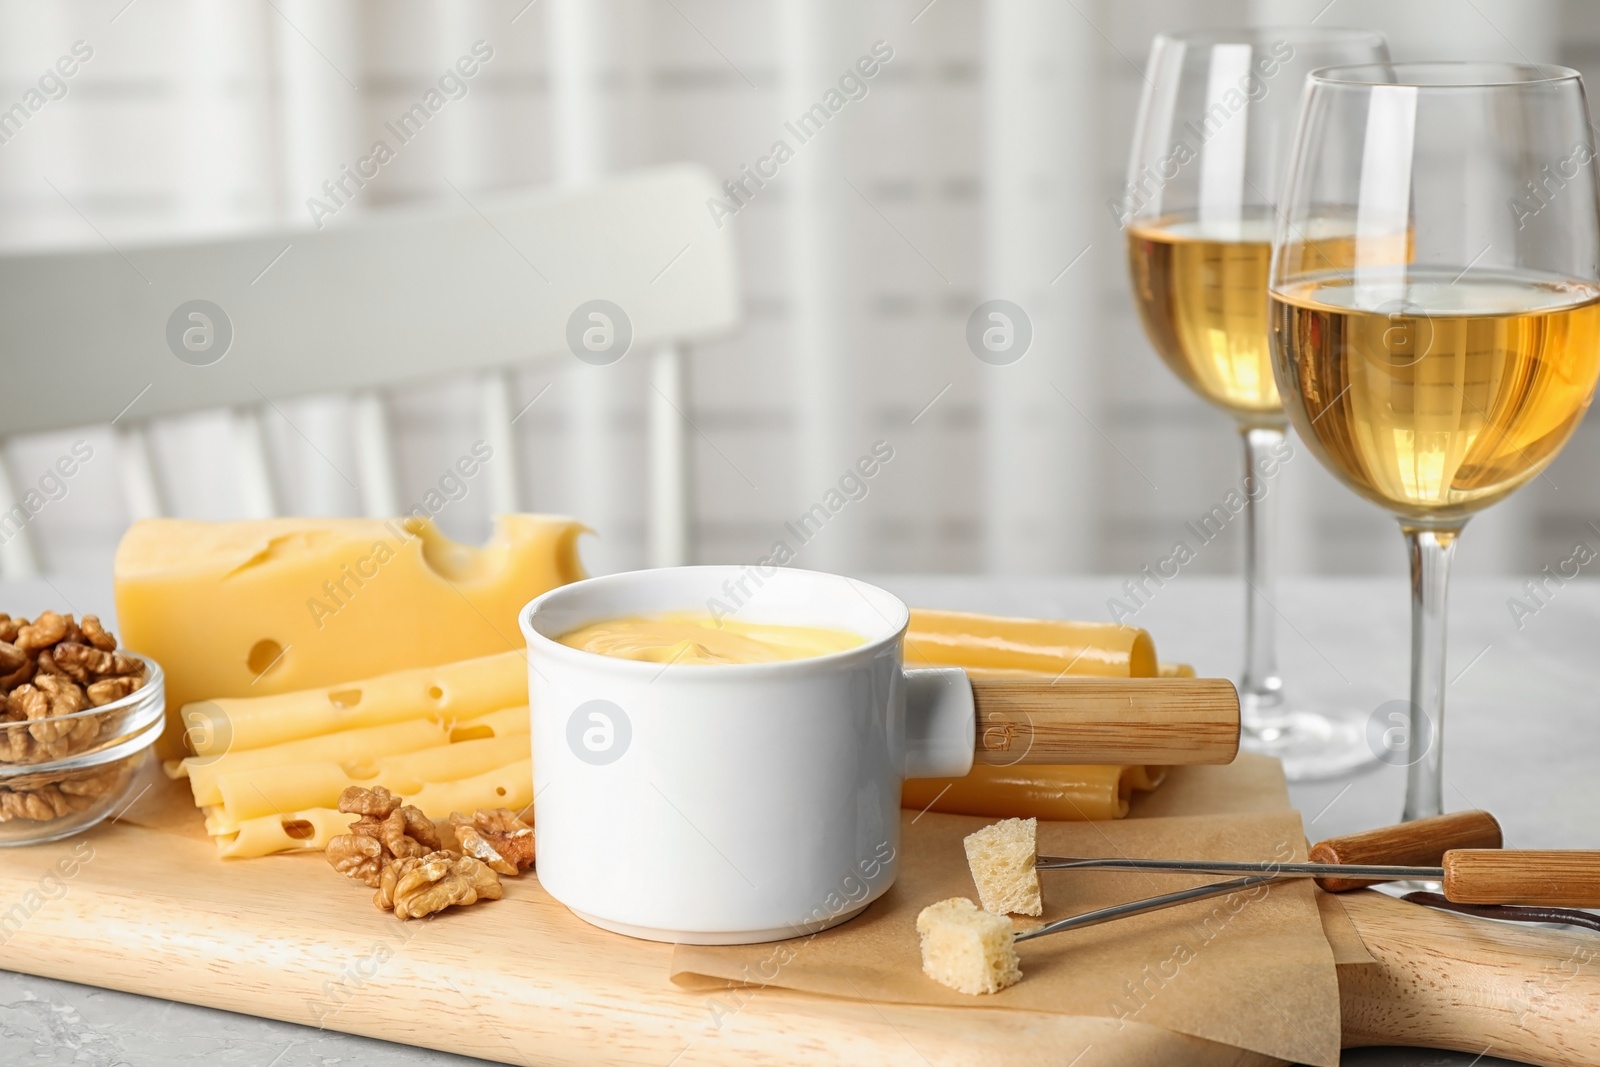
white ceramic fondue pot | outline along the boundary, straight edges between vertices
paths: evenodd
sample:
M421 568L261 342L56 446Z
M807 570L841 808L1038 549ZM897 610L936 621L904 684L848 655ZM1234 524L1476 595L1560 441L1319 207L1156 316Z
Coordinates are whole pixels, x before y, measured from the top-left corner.
M520 617L529 659L538 878L551 895L591 924L639 938L697 944L751 943L797 936L849 920L889 888L898 872L901 783L905 777L965 776L979 747L991 762L1228 762L1237 746L1237 701L1228 683L1213 679L1201 712L1125 710L1131 702L1119 692L1108 700L1069 684L1041 694L1044 683L982 682L980 701L962 669L903 670L902 639L910 617L906 605L884 590L842 576L784 568L709 566L645 570L590 579L555 589L527 604ZM708 611L744 621L846 630L864 637L863 645L840 652L784 662L723 665L662 664L601 655L561 645L556 638L598 620L678 611ZM986 715L991 728L980 742L978 725ZM1152 724L1157 713L1178 723Z

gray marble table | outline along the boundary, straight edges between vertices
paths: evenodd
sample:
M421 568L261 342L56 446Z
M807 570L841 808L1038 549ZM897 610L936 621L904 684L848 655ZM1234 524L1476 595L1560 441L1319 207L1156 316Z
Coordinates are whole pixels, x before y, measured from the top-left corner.
M1450 673L1445 766L1447 808L1486 808L1501 817L1510 846L1600 848L1600 774L1600 585L1573 583L1555 591L1535 614L1514 618L1507 600L1522 593L1518 582L1461 582L1452 592ZM0 971L0 1064L90 1067L377 1067L381 1065L464 1065L483 1061L220 1011ZM1291 695L1365 716L1406 694L1409 647L1407 588L1398 580L1317 579L1285 582L1277 597L1281 662ZM1162 659L1193 662L1202 674L1233 675L1240 661L1242 595L1237 581L1181 576L1158 591L1133 621L1152 630ZM1107 599L1120 593L1114 579L1009 579L894 576L879 583L920 606L1105 619ZM1295 785L1290 791L1313 839L1394 822L1401 808L1404 770L1385 765L1344 779ZM30 613L52 606L111 615L107 583L53 579L0 585L0 609ZM1346 1052L1349 1067L1493 1067L1507 1060L1422 1050L1378 1049Z

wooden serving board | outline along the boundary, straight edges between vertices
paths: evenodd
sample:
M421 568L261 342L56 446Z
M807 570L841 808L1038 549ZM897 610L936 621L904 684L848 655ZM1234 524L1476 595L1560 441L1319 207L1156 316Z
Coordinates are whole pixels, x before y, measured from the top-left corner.
M128 815L76 839L0 853L0 919L0 967L513 1063L774 1064L839 1061L910 1065L1066 1062L1092 1044L1097 1067L1168 1062L1236 1067L1272 1060L1132 1022L974 1007L960 1011L819 997L772 988L754 991L734 1013L668 982L671 946L635 941L588 927L544 893L532 875L507 881L505 900L404 925L370 905L370 891L336 876L317 855L220 862L180 784L156 781ZM1367 892L1350 900L1348 911L1378 963L1341 966L1346 1044L1423 1043L1478 1052L1493 1042L1495 1053L1564 1066L1596 1062L1600 983L1593 965L1570 968L1587 935L1536 933L1431 912Z

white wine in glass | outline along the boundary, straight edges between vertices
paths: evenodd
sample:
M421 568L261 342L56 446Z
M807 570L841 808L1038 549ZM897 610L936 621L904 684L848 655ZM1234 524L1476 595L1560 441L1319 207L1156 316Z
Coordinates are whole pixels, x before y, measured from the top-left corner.
M1377 759L1364 735L1364 715L1317 712L1289 699L1278 671L1274 639L1275 598L1270 529L1274 500L1265 481L1290 452L1285 440L1286 420L1271 363L1267 294L1279 189L1306 75L1316 67L1388 59L1383 36L1368 31L1297 27L1205 31L1158 35L1153 43L1123 201L1130 278L1137 310L1152 346L1178 377L1201 397L1235 417L1245 452L1245 666L1239 681L1243 748L1280 757L1291 780L1337 775ZM1319 240L1304 253L1336 260L1348 252L1349 237L1319 230Z
M1321 70L1310 78L1272 264L1270 315L1275 371L1292 423L1320 460L1347 486L1397 516L1408 544L1412 569L1412 666L1404 819L1436 815L1442 811L1446 588L1453 547L1467 518L1524 485L1553 460L1585 415L1600 373L1600 226L1593 167L1567 164L1596 158L1580 76L1566 68L1484 63L1371 64ZM1304 254L1313 234L1333 217L1355 220L1349 262L1331 267ZM1526 206L1527 188L1557 173L1561 184Z
M1242 218L1236 225L1207 227L1196 220L1162 220L1128 226L1128 247L1134 294L1145 330L1158 354L1181 380L1203 398L1233 414L1240 422L1279 426L1285 421L1271 363L1266 296L1274 220L1264 212Z
M1273 302L1276 329L1284 338L1296 338L1292 372L1283 382L1296 411L1304 411L1324 460L1356 492L1404 518L1435 525L1459 520L1511 493L1553 458L1585 414L1600 366L1600 289L1590 283L1527 272L1487 272L1455 278L1456 272L1420 268L1380 286L1417 311L1378 311L1360 307L1360 292L1349 277L1311 278L1285 287Z

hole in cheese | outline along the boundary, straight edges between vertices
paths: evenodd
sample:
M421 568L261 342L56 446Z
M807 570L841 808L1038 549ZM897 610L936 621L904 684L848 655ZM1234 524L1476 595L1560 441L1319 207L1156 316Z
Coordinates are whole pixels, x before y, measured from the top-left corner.
M253 675L260 676L276 665L283 655L283 648L279 643L270 639L258 640L250 649L247 658L247 666Z
M491 738L496 736L493 728L487 725L480 724L459 727L452 729L449 736L449 740L452 744L467 741Z
M457 543L444 535L430 520L414 517L403 522L404 527L421 542L421 556L425 566L450 583L468 581L489 571L493 565L488 554L474 546Z
M444 697L444 690L440 687L436 685L428 687L427 696L434 701L441 701Z
M288 837L298 840L305 840L314 837L316 831L314 825L310 821L294 819L284 819L281 824L283 831Z
M362 697L362 691L358 689L343 689L345 690L330 691L327 696L331 704L338 709L347 710L358 706Z
M380 772L376 762L370 759L353 760L340 763L341 771L348 777L360 780L366 780L374 777Z

